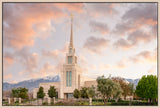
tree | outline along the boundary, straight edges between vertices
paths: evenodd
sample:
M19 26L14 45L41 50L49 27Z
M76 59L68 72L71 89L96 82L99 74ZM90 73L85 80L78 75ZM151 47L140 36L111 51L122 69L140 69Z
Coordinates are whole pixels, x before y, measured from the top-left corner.
M43 88L44 87L40 87L38 92L37 93L37 98L42 98L43 99L45 95Z
M84 98L88 98L88 96L87 92L88 88L86 87L82 87L81 91L80 89L81 95L81 97Z
M14 97L19 97L19 90L17 88L13 88L12 91L11 96Z
M114 85L113 98L117 100L119 97L120 99L120 97L123 92L123 91L119 83L115 83Z
M89 87L87 91L87 93L88 97L93 98L95 95L95 87L93 86L91 87Z
M81 92L77 89L75 89L73 95L76 99L77 97L77 99L81 97Z
M134 84L133 83L129 83L130 93L131 96L133 96L135 91L134 86Z
M27 90L24 86L24 88L18 87L20 88L14 88L13 87L11 96L19 98L17 97L19 97L23 99L28 99L28 93L27 95L28 89Z
M148 76L143 76L139 81L137 87L136 85L136 90L135 91L136 95L143 98L151 100L149 101L151 104L151 101L158 98L158 81L157 76L151 75L146 75Z
M128 84L127 84L123 78L119 77L112 77L112 80L120 84L121 87L123 91L122 94L124 97L125 100L126 98L127 97L125 96L130 95L130 88Z
M107 101L108 103L108 98L112 96L114 94L114 90L116 90L115 86L116 88L116 82L113 81L109 78L105 78L104 75L99 77L98 77L96 81L97 81L98 85L97 86L97 90L100 91L102 95L104 100L104 104L106 104Z
M27 90L24 86L24 88L19 88L19 97L21 97L23 99L28 99L28 93L27 95L28 90L28 88Z
M54 86L50 86L50 89L48 91L48 95L51 99L52 98L57 96L56 90Z

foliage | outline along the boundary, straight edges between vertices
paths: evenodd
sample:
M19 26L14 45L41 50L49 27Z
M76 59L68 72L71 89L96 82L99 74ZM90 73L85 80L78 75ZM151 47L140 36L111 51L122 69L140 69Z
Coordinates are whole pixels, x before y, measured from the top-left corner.
M97 86L97 90L100 91L103 97L104 101L104 103L108 102L108 98L112 96L113 95L117 96L115 95L120 93L117 93L118 86L117 88L118 84L117 83L113 81L109 78L105 78L104 75L97 78L97 80L98 85Z
M112 80L120 84L121 87L123 91L122 94L124 97L125 99L126 97L126 96L130 95L130 88L128 84L127 84L123 78L119 77L112 77Z
M147 99L150 99L150 104L151 102L151 100L158 98L158 80L156 76L152 75L146 75L148 76L143 76L138 83L138 85L136 87L136 91L135 92L137 96Z
M93 86L91 87L89 87L87 91L88 97L93 98L95 95L95 87Z
M143 106L146 105L158 105L157 101L156 103L141 102L135 101L130 103L132 104L131 105Z
M44 87L40 87L38 92L37 93L37 98L44 98L45 94L43 88Z
M81 93L78 89L77 89L75 89L73 95L74 97L78 99L79 97L80 99Z
M129 83L129 85L128 85L130 89L130 95L132 95L132 97L135 92L134 85L133 83Z
M116 99L120 98L120 97L123 92L123 91L119 83L115 83L114 85L113 98Z
M87 87L82 87L81 91L80 89L81 95L81 97L84 98L88 98L88 93L87 95L88 89Z
M87 101L78 101L73 104L77 106L78 104L78 106L81 105L89 105L89 102Z
M13 88L12 91L11 96L14 97L19 97L19 92L18 88Z
M47 102L43 102L42 105L48 105L48 103Z
M112 102L111 105L125 105L123 106L128 105L129 105L129 102Z
M22 88L20 87L18 88L13 88L12 91L12 95L11 93L12 97L17 97L18 98L19 97L23 99L28 99L28 93L27 95L28 89L24 88L26 87Z
M51 99L52 98L57 96L56 90L54 86L50 86L50 89L48 91L48 95Z

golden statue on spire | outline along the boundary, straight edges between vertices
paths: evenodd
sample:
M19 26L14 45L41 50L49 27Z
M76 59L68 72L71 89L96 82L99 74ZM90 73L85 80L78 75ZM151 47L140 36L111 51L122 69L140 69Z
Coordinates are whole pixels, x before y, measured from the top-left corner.
M73 20L73 14L71 14L71 20Z

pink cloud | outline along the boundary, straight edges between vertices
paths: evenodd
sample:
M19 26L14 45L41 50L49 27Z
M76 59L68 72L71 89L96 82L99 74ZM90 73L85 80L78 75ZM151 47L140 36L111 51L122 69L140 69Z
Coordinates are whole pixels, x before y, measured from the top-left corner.
M3 76L5 81L6 80L13 78L11 77L13 77L12 74L8 74Z
M133 45L128 41L122 38L118 40L113 44L116 48L118 48L122 49L127 50L133 47Z
M130 59L128 60L130 60L134 63L157 63L157 54L154 50L153 52L149 51L144 51L142 52L141 52L132 57L130 57Z
M106 3L107 4L101 3L87 3L89 4L85 3L84 6L85 11L86 9L87 14L93 17L97 17L107 15L117 14L118 13L114 7L118 6L117 5L113 3L108 3L110 4Z
M125 14L123 15L121 20L123 20L119 22L121 23L117 23L114 30L113 29L113 33L120 34L121 36L125 36L123 35L134 32L139 29L146 26L150 26L152 29L156 24L157 26L157 4L155 3L138 3L140 4L136 4L125 12Z
M98 32L102 34L103 35L108 34L110 31L108 26L106 26L108 25L100 22L91 21L90 24L92 33L93 32Z
M157 36L156 36L149 32L146 32L141 30L137 30L128 35L128 38L126 39L121 38L114 43L112 44L117 48L124 49L125 50L129 50L129 49L137 46L141 43L146 44L152 41L153 40L157 39Z
M61 9L57 8L56 8L55 4L45 4L37 3L31 4L27 3L7 4L8 3L4 4L3 13L3 19L4 25L3 23L4 29L4 42L5 46L10 46L17 48L21 48L24 46L33 46L35 37L37 36L35 31L33 30L32 26L41 22L41 23L51 19L51 18L57 21L63 18L65 18L64 16L68 15L64 13Z
M86 40L86 41L84 45L84 48L91 52L92 53L101 54L101 52L102 50L107 48L109 41L104 38L97 38L92 36L90 37Z

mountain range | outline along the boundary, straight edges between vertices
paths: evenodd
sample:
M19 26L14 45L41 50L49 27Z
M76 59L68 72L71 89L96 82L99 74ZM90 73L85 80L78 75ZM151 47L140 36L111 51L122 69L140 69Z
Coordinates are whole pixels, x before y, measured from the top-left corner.
M60 78L59 75L58 75L51 77L52 76L48 76L44 78L32 79L23 81L13 84L7 83L9 82L4 82L3 85L3 91L9 90L13 88L24 87L28 89L30 90L28 91L32 91L34 87L35 88L38 88L39 84L39 83L50 82L60 82Z
M54 76L50 77L52 76L48 76L44 78L33 79L22 81L17 83L11 84L7 82L4 82L3 85L3 91L5 91L9 90L13 88L24 87L28 89L30 90L28 91L32 91L34 87L35 88L38 88L39 87L39 83L50 82L60 82L60 78L59 75ZM134 87L136 87L137 83L138 85L139 79L124 79L127 81L134 84Z

